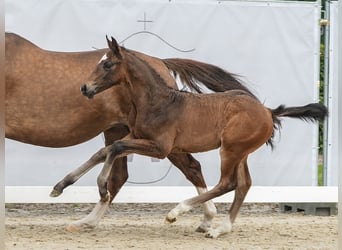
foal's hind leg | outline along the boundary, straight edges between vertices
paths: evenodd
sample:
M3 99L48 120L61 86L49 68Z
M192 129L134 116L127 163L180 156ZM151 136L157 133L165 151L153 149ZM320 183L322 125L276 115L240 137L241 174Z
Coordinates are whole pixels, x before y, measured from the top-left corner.
M230 211L230 217L231 223L235 223L234 222L243 202L252 183L248 168L247 161L247 157L241 161L237 170L237 187L236 185L234 200L231 206Z
M232 150L225 150L221 148L221 177L219 183L211 190L207 192L181 202L181 203L171 210L167 216L166 220L171 223L175 221L177 216L183 213L188 211L195 206L231 191L236 188L237 181L236 176L237 170L239 163L243 157L242 155ZM231 231L231 222L229 217L216 229L210 228L206 236L215 238L222 234L226 233Z
M247 162L247 157L245 157L239 164L236 168L234 178L236 181L234 200L229 212L229 216L227 219L223 220L221 224L216 228L212 228L207 232L206 237L211 238L216 238L221 235L230 232L232 228L232 225L234 222L242 204L247 193L251 185L251 178L249 174Z
M189 181L196 187L198 194L201 194L207 192L207 187L201 171L201 166L199 162L193 157L189 154L169 154L168 158L176 167L180 169ZM211 225L213 219L217 212L216 208L213 201L209 200L203 204L204 210L204 217L202 222L195 232L207 232Z

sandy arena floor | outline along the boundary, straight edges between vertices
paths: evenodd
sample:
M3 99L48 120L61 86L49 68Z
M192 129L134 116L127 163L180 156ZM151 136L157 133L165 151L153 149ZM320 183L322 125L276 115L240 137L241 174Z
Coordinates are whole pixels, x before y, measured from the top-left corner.
M5 241L6 249L45 249L49 250L56 249L68 250L77 249L188 249L196 250L201 249L282 249L337 249L338 235L338 221L337 216L311 216L300 213L281 213L277 204L245 204L233 227L233 231L217 239L208 239L202 234L194 232L201 219L201 209L197 208L189 213L179 217L176 223L170 225L163 222L168 211L173 208L176 204L118 204L112 205L110 210L96 229L73 233L68 232L64 229L67 224L84 216L92 210L94 204L6 204L6 230ZM219 214L216 219L217 224L227 212L227 204L217 204Z

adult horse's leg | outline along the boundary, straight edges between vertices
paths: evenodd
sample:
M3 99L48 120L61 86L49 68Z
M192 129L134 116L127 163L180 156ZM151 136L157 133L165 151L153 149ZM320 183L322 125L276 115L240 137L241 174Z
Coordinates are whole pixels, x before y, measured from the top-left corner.
M201 170L201 166L199 162L190 154L169 154L168 159L178 168L179 168L189 181L196 187L198 194L201 194L207 192L207 186L203 177ZM203 204L204 210L204 216L202 222L196 230L196 232L207 232L211 225L212 220L217 213L217 211L213 201L209 200Z

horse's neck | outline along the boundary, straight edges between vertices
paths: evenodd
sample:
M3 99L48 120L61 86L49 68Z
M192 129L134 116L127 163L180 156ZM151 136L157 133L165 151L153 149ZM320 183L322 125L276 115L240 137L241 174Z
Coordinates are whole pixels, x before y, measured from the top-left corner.
M153 69L140 59L137 59L132 62L128 63L129 80L130 84L130 90L133 102L135 106L145 105L147 104L152 106L156 103L160 103L161 100L165 99L166 102L169 97L170 92L175 91L169 88L166 83L162 77L156 73Z
M148 67L140 67L137 65L132 66L131 62L127 71L129 79L127 85L130 93L131 103L131 109L128 116L128 124L134 135L144 134L144 126L148 127L152 124L156 127L162 127L165 121L175 121L175 113L178 113L178 110L183 110L184 100L182 93L167 86L165 82L160 78L158 74Z
M167 86L177 89L177 84L174 77L170 74L170 72L163 62L160 58L155 57L135 51L131 50L129 50L132 54L142 60L152 68L154 69L163 80L165 82Z

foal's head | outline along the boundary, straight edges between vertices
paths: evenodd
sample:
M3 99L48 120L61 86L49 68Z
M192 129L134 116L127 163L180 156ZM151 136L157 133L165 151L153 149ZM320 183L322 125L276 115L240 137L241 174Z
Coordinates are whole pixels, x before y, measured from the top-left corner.
M92 73L89 80L81 87L81 91L83 95L87 96L88 98L92 98L96 94L101 92L109 88L114 85L120 84L120 82L124 81L125 77L125 72L123 68L123 63L122 63L124 55L123 56L122 50L115 39L112 36L110 41L106 35L106 37L108 46L110 50L101 58L96 68Z

